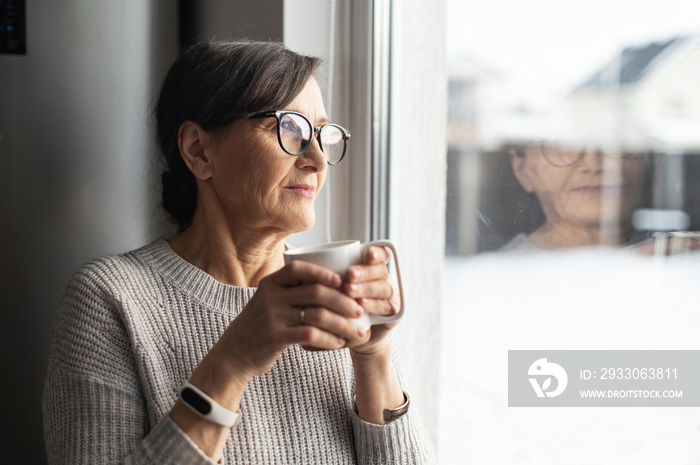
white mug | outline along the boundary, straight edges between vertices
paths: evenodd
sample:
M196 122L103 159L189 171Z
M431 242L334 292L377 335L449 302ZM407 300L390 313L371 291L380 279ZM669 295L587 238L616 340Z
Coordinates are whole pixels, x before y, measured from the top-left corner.
M360 317L356 319L357 325L367 330L373 325L398 321L404 314L404 299L398 255L395 245L389 241L375 241L363 244L356 240L348 240L314 245L290 249L284 252L285 265L295 260L303 260L317 264L335 271L344 279L347 269L351 266L363 263L367 249L372 246L384 246L390 248L393 255L398 285L398 289L401 300L401 307L398 313L390 316L382 316L365 313Z

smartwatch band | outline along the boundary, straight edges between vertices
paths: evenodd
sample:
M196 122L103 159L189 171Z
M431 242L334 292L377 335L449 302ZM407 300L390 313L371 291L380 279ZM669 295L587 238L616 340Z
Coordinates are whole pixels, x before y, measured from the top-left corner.
M241 415L240 410L233 412L220 405L209 396L199 389L188 382L186 382L180 391L179 397L186 406L200 416L214 423L231 428L237 425L240 420Z

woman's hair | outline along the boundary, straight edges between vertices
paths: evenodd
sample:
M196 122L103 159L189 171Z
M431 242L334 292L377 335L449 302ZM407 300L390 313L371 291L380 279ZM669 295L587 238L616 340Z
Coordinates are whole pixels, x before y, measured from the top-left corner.
M255 113L280 109L290 104L313 75L320 64L320 59L297 54L285 48L283 44L270 42L229 42L207 41L193 45L183 52L167 73L161 88L153 113L158 144L167 164L161 176L163 208L182 231L188 227L192 220L197 202L197 190L195 178L182 159L178 146L178 132L182 122L189 121L197 123L205 130L216 134L233 121L247 118Z

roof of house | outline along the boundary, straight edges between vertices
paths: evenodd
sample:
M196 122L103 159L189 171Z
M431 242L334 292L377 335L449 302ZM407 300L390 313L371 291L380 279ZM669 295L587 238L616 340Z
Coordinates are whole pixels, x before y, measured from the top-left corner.
M653 67L656 60L666 51L670 50L675 45L683 41L685 37L677 37L666 41L650 43L645 45L625 48L621 53L615 56L613 60L595 73L576 88L575 91L584 90L599 90L613 83L626 86L633 85L641 81ZM613 78L618 73L618 79Z

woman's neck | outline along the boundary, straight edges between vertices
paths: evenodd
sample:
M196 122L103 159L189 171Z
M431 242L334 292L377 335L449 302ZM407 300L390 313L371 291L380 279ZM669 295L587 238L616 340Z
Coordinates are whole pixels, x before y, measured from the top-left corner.
M598 226L586 226L560 222L554 223L547 222L529 236L532 241L544 247L553 249L564 248L582 247L598 245L619 245L622 241L622 230L619 228L609 228Z
M215 221L209 221L203 216L196 213L192 223L186 230L169 241L171 248L186 261L206 272L218 281L226 284L244 287L257 287L262 278L279 269L284 265L284 235L264 234L258 231L220 227Z

